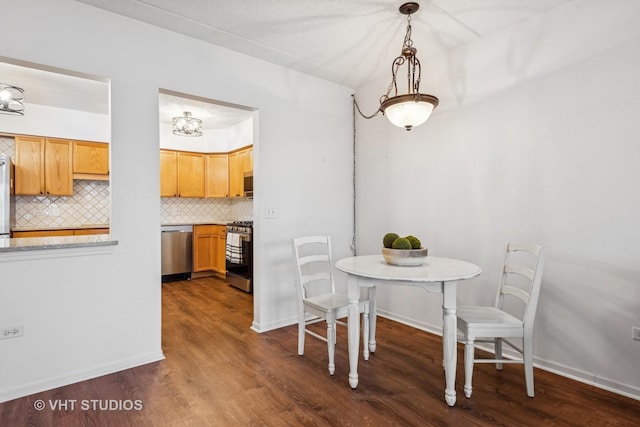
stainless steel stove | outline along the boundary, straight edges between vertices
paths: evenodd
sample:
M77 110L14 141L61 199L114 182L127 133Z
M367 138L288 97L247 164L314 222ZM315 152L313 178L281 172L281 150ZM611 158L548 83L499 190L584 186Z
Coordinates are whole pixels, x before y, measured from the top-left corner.
M227 282L231 285L246 292L252 293L253 289L253 244L252 240L253 228L253 221L235 221L226 225L226 260Z

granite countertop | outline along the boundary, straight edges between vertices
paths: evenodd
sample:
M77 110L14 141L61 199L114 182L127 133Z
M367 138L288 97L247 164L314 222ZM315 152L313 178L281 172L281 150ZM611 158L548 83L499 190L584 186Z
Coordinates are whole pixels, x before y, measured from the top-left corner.
M38 237L18 238L4 239L0 239L0 253L9 252L31 251L38 250L63 249L89 247L117 245L119 241L110 239L110 235L104 234L98 235L74 236Z
M47 227L39 226L22 226L14 227L10 230L19 232L24 231L32 231L55 230L59 230L82 229L107 228L111 226L108 224L80 224L82 225L64 226L51 226Z

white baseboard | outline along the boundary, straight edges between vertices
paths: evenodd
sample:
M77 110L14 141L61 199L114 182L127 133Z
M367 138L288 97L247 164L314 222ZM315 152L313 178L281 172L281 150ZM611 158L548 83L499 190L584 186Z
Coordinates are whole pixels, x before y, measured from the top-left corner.
M638 400L640 400L640 388L598 376L598 375L575 369L555 362L537 358L534 355L534 366L543 370L587 384Z
M564 377L590 385L618 394L634 399L640 400L640 388L634 386L598 376L597 374L587 372L569 367L565 365L551 361L542 359L534 356L534 366L538 368ZM382 310L378 310L378 316L394 321L437 335L442 336L442 328L439 326L432 325ZM479 345L477 348L493 353L494 349L490 346ZM511 354L506 347L503 352L505 358L514 358L515 354Z
M251 329L259 333L267 332L268 331L292 325L298 323L298 319L296 315L295 317L290 318L281 320L274 322L264 324L253 321L251 327Z
M0 403L48 390L99 377L105 375L165 359L162 352L155 352L103 365L90 369L71 373L57 377L35 382L11 389L0 390Z

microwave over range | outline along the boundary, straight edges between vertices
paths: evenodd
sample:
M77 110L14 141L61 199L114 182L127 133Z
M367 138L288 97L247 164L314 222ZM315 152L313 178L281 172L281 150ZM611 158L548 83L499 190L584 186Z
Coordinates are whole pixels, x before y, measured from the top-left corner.
M249 172L244 172L243 181L243 185L244 197L249 198L253 198L253 171L247 171Z

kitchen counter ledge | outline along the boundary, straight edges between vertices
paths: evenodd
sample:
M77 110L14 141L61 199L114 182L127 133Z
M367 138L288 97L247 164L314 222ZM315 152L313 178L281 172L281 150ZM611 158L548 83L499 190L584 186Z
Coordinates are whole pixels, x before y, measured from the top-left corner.
M111 240L110 235L104 234L98 235L68 236L44 237L13 238L0 240L0 253L13 252L39 251L44 250L87 248L109 246L114 246L118 244L118 240Z

